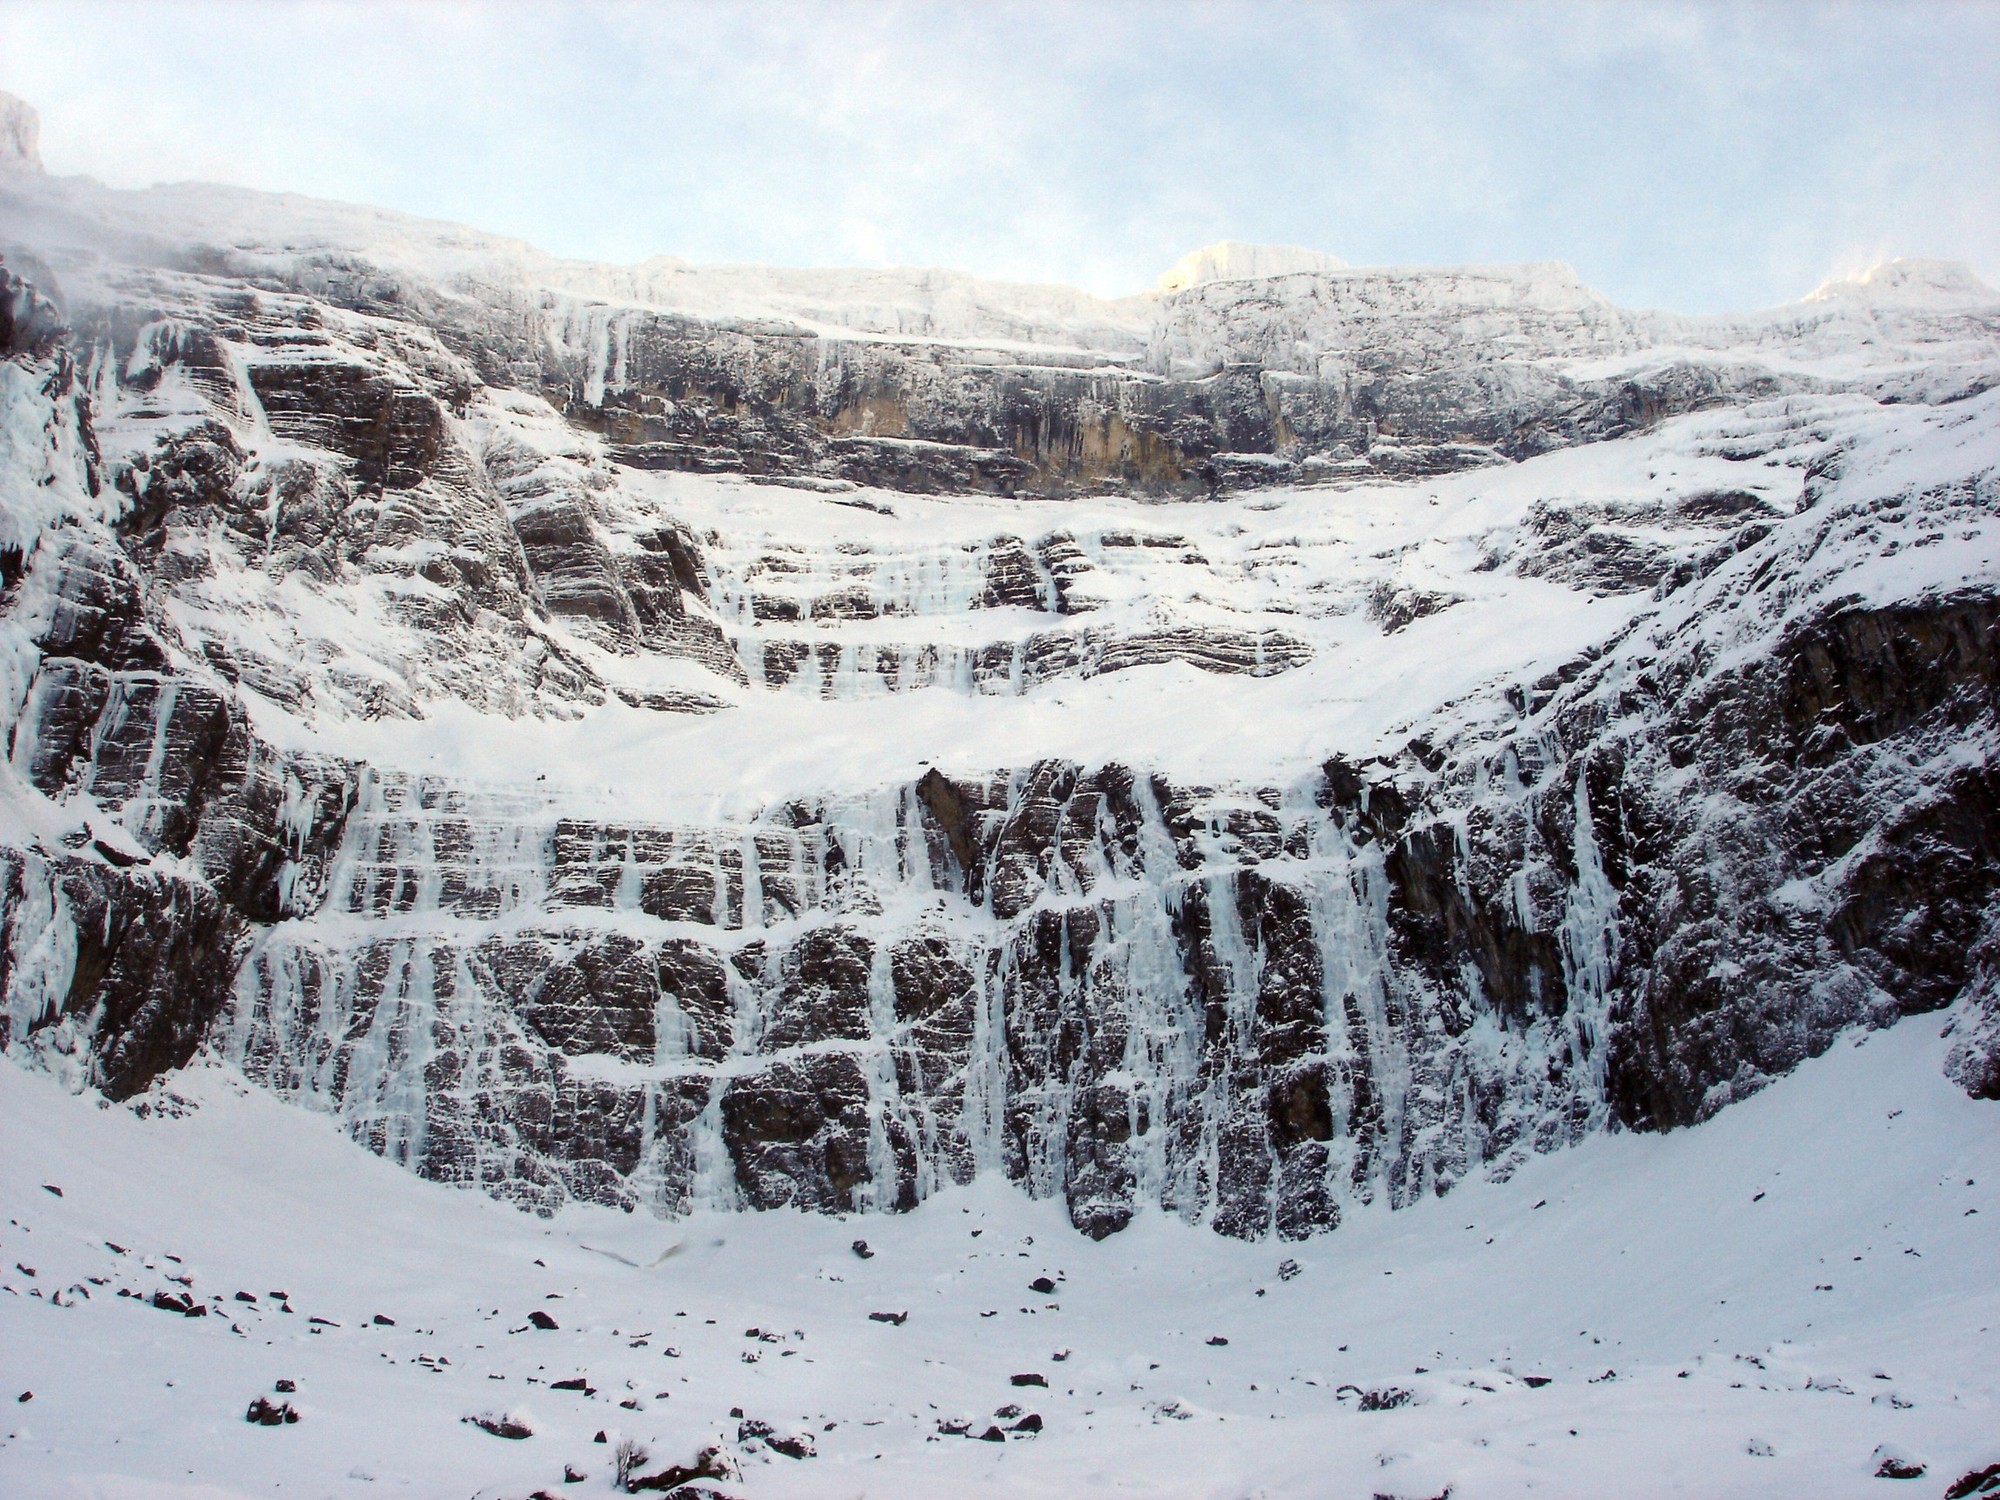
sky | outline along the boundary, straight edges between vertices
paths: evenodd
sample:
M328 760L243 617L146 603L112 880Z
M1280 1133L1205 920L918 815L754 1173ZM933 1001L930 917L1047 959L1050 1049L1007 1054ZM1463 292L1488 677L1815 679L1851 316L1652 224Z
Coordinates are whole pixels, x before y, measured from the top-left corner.
M1772 305L1892 254L1959 258L2000 283L2000 3L1510 4L889 4L308 4L0 0L0 85L40 110L46 166L127 187L194 178L371 203L517 235L564 256L629 262L652 255L796 265L945 265L1004 279L1069 282L1106 295L1139 291L1188 250L1223 238L1308 245L1365 265L1564 260L1617 302L1697 313Z

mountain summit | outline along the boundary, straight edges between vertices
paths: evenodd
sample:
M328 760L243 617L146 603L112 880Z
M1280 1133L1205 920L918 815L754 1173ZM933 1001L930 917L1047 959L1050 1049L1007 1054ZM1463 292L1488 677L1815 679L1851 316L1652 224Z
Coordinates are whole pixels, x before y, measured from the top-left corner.
M1189 253L1159 277L1157 288L1164 292L1175 292L1219 280L1261 278L1301 273L1320 273L1347 269L1348 262L1324 253L1295 246L1258 244L1224 240Z

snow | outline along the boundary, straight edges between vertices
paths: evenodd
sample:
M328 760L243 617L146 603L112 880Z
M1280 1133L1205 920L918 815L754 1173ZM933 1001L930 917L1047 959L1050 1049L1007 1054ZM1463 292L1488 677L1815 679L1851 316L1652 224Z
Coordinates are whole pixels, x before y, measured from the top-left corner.
M1848 299L1883 305L1907 305L1941 307L1991 307L2000 297L1994 289L1982 283L1968 263L1922 258L1899 258L1880 261L1865 270L1846 276L1830 279L1807 296L1808 303Z
M1359 1212L1336 1235L1298 1246L1230 1242L1152 1210L1103 1244L1070 1231L1061 1210L985 1178L896 1218L697 1214L677 1224L572 1207L548 1222L413 1177L351 1146L325 1119L274 1102L216 1064L179 1074L135 1111L71 1096L50 1080L0 1066L0 1235L0 1395L34 1392L0 1423L0 1487L23 1500L186 1500L261 1495L517 1495L582 1469L579 1497L609 1493L607 1434L645 1442L659 1467L737 1434L730 1407L816 1442L812 1460L747 1451L734 1491L749 1497L1133 1494L1216 1497L1256 1494L1532 1495L1869 1496L1880 1444L1929 1464L1925 1492L2000 1456L1999 1116L1940 1076L1940 1016L1853 1038L1700 1128L1661 1136L1602 1136L1401 1212ZM986 1426L1008 1402L1042 1415L1046 1431L997 1444L938 1434L941 1419ZM177 1276L212 1312L196 1320L115 1293L179 1291ZM242 1420L258 1393L296 1404L298 1424L267 1429ZM515 1413L536 1435L508 1443L461 1422L480 1412ZM1362 1412L1356 1392L1401 1389L1409 1405ZM581 1375L597 1394L551 1390L550 1381ZM560 1327L518 1331L538 1308Z
M968 777L1058 756L1087 765L1118 761L1186 783L1283 785L1310 773L1332 752L1361 756L1394 750L1419 725L1505 683L1526 683L1647 621L1630 654L1691 619L1761 650L1773 623L1760 611L1716 609L1758 560L1740 560L1665 608L1645 593L1607 594L1495 565L1526 547L1536 508L1554 504L1611 516L1713 491L1758 494L1807 561L1786 597L1788 614L1801 616L1838 591L1882 603L1993 585L2000 576L1991 521L1974 509L1960 529L1931 546L1815 542L1825 513L1795 513L1805 467L1835 448L1847 452L1846 514L1859 534L1880 531L1867 508L1881 496L1944 485L2000 467L2000 398L1990 395L1942 408L1884 407L1856 398L1791 398L1675 419L1644 436L1428 481L1266 490L1216 505L1161 506L1117 497L1055 502L859 491L830 495L724 477L620 471L612 499L631 528L671 516L705 537L719 619L753 670L770 640L838 644L850 669L830 681L803 674L781 689L739 686L684 662L593 656L609 680L695 688L730 704L712 716L664 715L611 702L570 717L499 719L445 698L425 704L423 719L322 716L309 727L255 698L260 731L277 743L332 750L388 768L518 785L543 776L551 794L673 820L745 815L793 796L863 793L912 781L928 766ZM1019 692L941 668L935 685L896 693L866 664L876 649L936 647L942 658L1054 628L1134 631L1172 622L1288 634L1312 649L1305 666L1268 676L1208 673L1178 661L1087 678L1059 677ZM1093 566L1074 581L1098 606L1081 616L969 607L983 550L1004 535L1035 539L1074 536ZM760 593L810 600L845 581L864 581L886 609L878 619L757 623L747 609L751 577ZM328 594L314 594L326 640L371 640L384 660L421 649L372 616L345 616ZM1383 584L1437 593L1459 602L1388 635L1367 611L1372 592ZM224 572L208 588L240 623L262 577ZM1677 554L1709 546L1711 534L1674 522L1644 532ZM301 584L270 608L289 630L310 621ZM1182 541L1182 546L1106 545L1106 538ZM788 571L757 572L774 555Z
M1157 289L1162 292L1177 292L1212 281L1333 272L1348 269L1348 263L1324 252L1292 245L1273 245L1224 240L1189 253L1158 278Z
M437 279L466 291L547 289L604 305L707 317L792 319L847 334L1008 345L1137 354L1153 311L1150 297L1103 299L1069 287L995 282L940 268L825 269L695 264L662 255L630 266L564 260L517 239L377 208L207 183L166 184L139 191L112 190L87 178L53 178L16 172L0 177L0 247L15 240L61 261L84 263L103 253L141 265L191 244L230 247L254 267L330 252L364 258L382 269Z

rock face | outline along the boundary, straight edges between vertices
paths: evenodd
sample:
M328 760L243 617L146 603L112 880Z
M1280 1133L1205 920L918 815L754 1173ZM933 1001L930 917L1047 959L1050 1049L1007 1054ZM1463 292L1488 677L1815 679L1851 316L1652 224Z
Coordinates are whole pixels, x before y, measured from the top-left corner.
M1733 324L1622 313L1548 266L1418 274L1234 254L1137 306L948 277L550 267L501 241L446 270L367 245L341 210L112 194L15 170L0 186L15 231L0 308L0 1047L118 1099L203 1055L340 1122L368 1149L529 1207L906 1209L945 1185L1000 1171L1098 1237L1159 1209L1244 1237L1314 1235L1361 1202L1405 1203L1604 1129L1692 1124L1859 1025L1950 1009L1952 1076L1977 1097L2000 1096L2000 534L2000 309L1953 277L1914 271Z

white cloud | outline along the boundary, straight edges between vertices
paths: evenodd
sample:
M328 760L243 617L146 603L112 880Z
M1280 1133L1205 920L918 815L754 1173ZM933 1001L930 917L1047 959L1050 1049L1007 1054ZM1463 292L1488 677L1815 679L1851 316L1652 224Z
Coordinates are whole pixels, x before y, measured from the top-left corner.
M195 176L383 203L522 235L564 253L628 260L654 253L792 263L920 262L1125 291L1142 286L1188 247L1225 236L1313 244L1358 261L1565 258L1619 299L1695 309L1773 301L1806 290L1831 263L1873 246L1970 258L2000 278L2000 10L1978 6L1059 5L142 5L0 0L0 83L41 108L49 165L126 184Z

